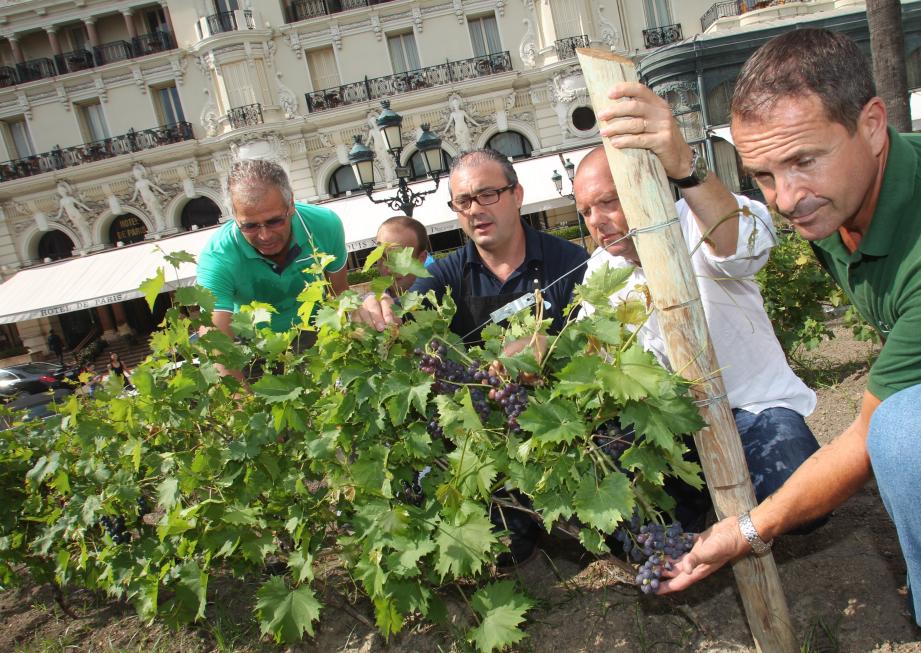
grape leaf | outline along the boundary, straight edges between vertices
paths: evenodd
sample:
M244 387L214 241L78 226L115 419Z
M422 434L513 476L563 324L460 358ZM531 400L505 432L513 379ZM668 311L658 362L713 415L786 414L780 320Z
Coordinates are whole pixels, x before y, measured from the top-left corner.
M158 267L155 276L147 279L142 282L139 287L139 291L144 295L150 309L152 310L157 297L162 290L165 284L165 276L163 267Z
M293 644L299 641L306 631L311 637L314 633L313 624L319 617L321 606L311 588L305 585L291 590L281 576L274 576L257 591L257 610L260 620L261 634L271 634L277 643Z
M403 619L398 610L396 602L392 599L388 597L375 597L373 601L375 610L375 621L380 631L384 636L385 640L388 640L390 635L398 633L403 627Z
M556 398L547 403L539 403L532 401L524 412L519 416L518 421L522 429L532 433L535 438L544 443L572 443L574 439L584 437L586 433L586 427L575 405L568 400L561 398Z
M211 291L198 285L183 287L176 289L176 299L179 304L183 306L198 306L207 311L213 311L216 301L215 297Z
M436 538L437 550L437 558L435 568L442 578L449 574L455 578L477 573L489 559L488 553L497 541L492 529L492 525L485 515L483 506L467 503L462 507L453 523L442 521L438 526L438 534Z
M585 523L607 533L611 533L619 522L625 517L629 517L632 513L635 503L629 480L624 474L615 472L607 475L599 485L591 475L584 476L573 501L577 516Z
M493 583L478 590L471 599L471 605L480 617L480 624L468 633L468 640L474 643L481 653L487 653L505 648L522 640L526 635L519 627L524 621L526 612L533 607L533 602L515 589L513 581L504 580Z
M560 371L559 380L553 390L554 396L577 396L599 387L598 370L604 364L602 360L595 356L582 356L573 359Z
M255 394L265 399L267 403L271 404L280 402L293 400L300 396L304 389L299 380L292 376L282 376L266 375L251 385Z

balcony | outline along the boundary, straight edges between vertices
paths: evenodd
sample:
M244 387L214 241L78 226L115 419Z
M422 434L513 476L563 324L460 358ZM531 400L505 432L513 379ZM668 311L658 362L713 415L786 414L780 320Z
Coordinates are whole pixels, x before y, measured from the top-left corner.
M393 0L293 0L286 8L286 23L295 22L355 9L386 3Z
M220 12L199 19L197 27L199 33L200 39L204 39L219 34L245 30L253 30L257 27L252 10L235 10Z
M576 57L575 49L589 46L589 40L587 35L581 35L555 40L555 47L558 59L563 60Z
M92 50L80 49L56 55L52 58L44 58L27 61L21 64L0 67L0 88L80 71L116 62L143 56L175 48L175 44L170 33L159 31L135 37L132 42L118 41L93 47Z
M231 108L226 117L228 122L233 129L263 124L263 117L261 105L258 103L254 104Z
M52 151L2 163L0 163L0 182L28 177L52 171L107 159L124 154L140 151L194 139L191 123L183 122L140 131L130 130L125 134L103 140L66 148L55 147Z
M738 0L728 0L714 3L705 13L701 18L701 29L704 33L715 22L721 18L740 15L741 11Z
M657 27L643 30L644 44L647 49L656 48L683 40L681 25L679 24L670 25Z
M501 73L510 72L512 68L509 51L464 60L456 61L397 74L365 80L305 94L309 112L317 112L348 105L368 102L401 94Z

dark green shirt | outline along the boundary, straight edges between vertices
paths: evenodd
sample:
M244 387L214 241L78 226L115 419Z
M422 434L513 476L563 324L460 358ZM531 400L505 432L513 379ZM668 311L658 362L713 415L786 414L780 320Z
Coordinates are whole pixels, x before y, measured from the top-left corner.
M890 147L877 207L867 231L854 254L849 253L839 234L814 242L813 248L820 260L843 289L862 316L876 328L885 341L880 355L871 367L868 388L873 395L882 400L902 389L921 383L921 135L897 133L889 128Z

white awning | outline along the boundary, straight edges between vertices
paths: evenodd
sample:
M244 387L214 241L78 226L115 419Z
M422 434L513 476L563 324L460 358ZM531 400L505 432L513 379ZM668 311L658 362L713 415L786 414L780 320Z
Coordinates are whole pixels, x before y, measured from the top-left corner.
M910 116L912 123L912 131L921 131L921 91L913 91L910 96Z
M709 134L720 138L734 145L731 133L730 128L727 124L727 126L718 127L714 127L709 129Z
M513 164L524 190L522 214L558 208L573 203L568 197L560 197L551 180L554 169L564 177L564 190L569 191L569 183L558 154L533 157ZM350 197L323 203L324 206L336 212L344 224L347 248L350 252L375 246L375 239L378 227L385 219L401 213L383 204L375 204L363 193L356 193ZM443 178L436 192L426 196L423 204L414 209L413 217L425 225L430 234L458 228L456 216L447 205L449 194L447 179ZM564 158L571 160L576 166L592 148L584 148L562 154ZM409 185L413 190L420 192L432 188L434 184L430 181L422 181ZM374 193L375 200L395 196L396 187L388 189L382 189Z
M197 257L214 231L214 227L154 241L149 241L22 270L0 285L0 324L16 322L85 309L141 297L140 284L155 275L158 267L163 267L166 274L165 291L195 283L195 264L180 264L177 275L164 259L164 254L185 251ZM571 198L559 196L551 179L554 169L564 176L564 190L570 190L559 155L555 154L528 159L514 164L524 191L523 214L565 206L572 203ZM354 251L374 246L377 229L382 221L399 213L382 204L374 204L363 194L322 204L337 213L343 222L348 251ZM426 197L424 203L415 209L414 217L423 223L430 234L457 229L456 215L446 206L449 197L447 179L443 179L438 191ZM563 154L577 165L592 148L585 148ZM391 197L396 189L386 189L375 193L375 197ZM432 182L413 184L414 189L425 190Z
M195 278L195 265L186 263L179 266L177 275L164 259L164 255L184 250L197 256L215 229L209 228L155 241L148 241L20 271L0 286L0 324L16 322L70 312L124 301L143 296L138 287L144 280L154 276L158 267L164 267L166 282L165 291L192 284Z

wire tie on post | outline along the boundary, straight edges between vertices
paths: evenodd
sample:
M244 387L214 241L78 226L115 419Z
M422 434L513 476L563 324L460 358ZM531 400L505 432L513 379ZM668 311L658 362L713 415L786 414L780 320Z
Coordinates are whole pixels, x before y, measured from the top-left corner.
M696 406L701 407L709 406L725 399L727 399L727 394L723 394L715 397L710 397L705 399L699 400L693 402Z

